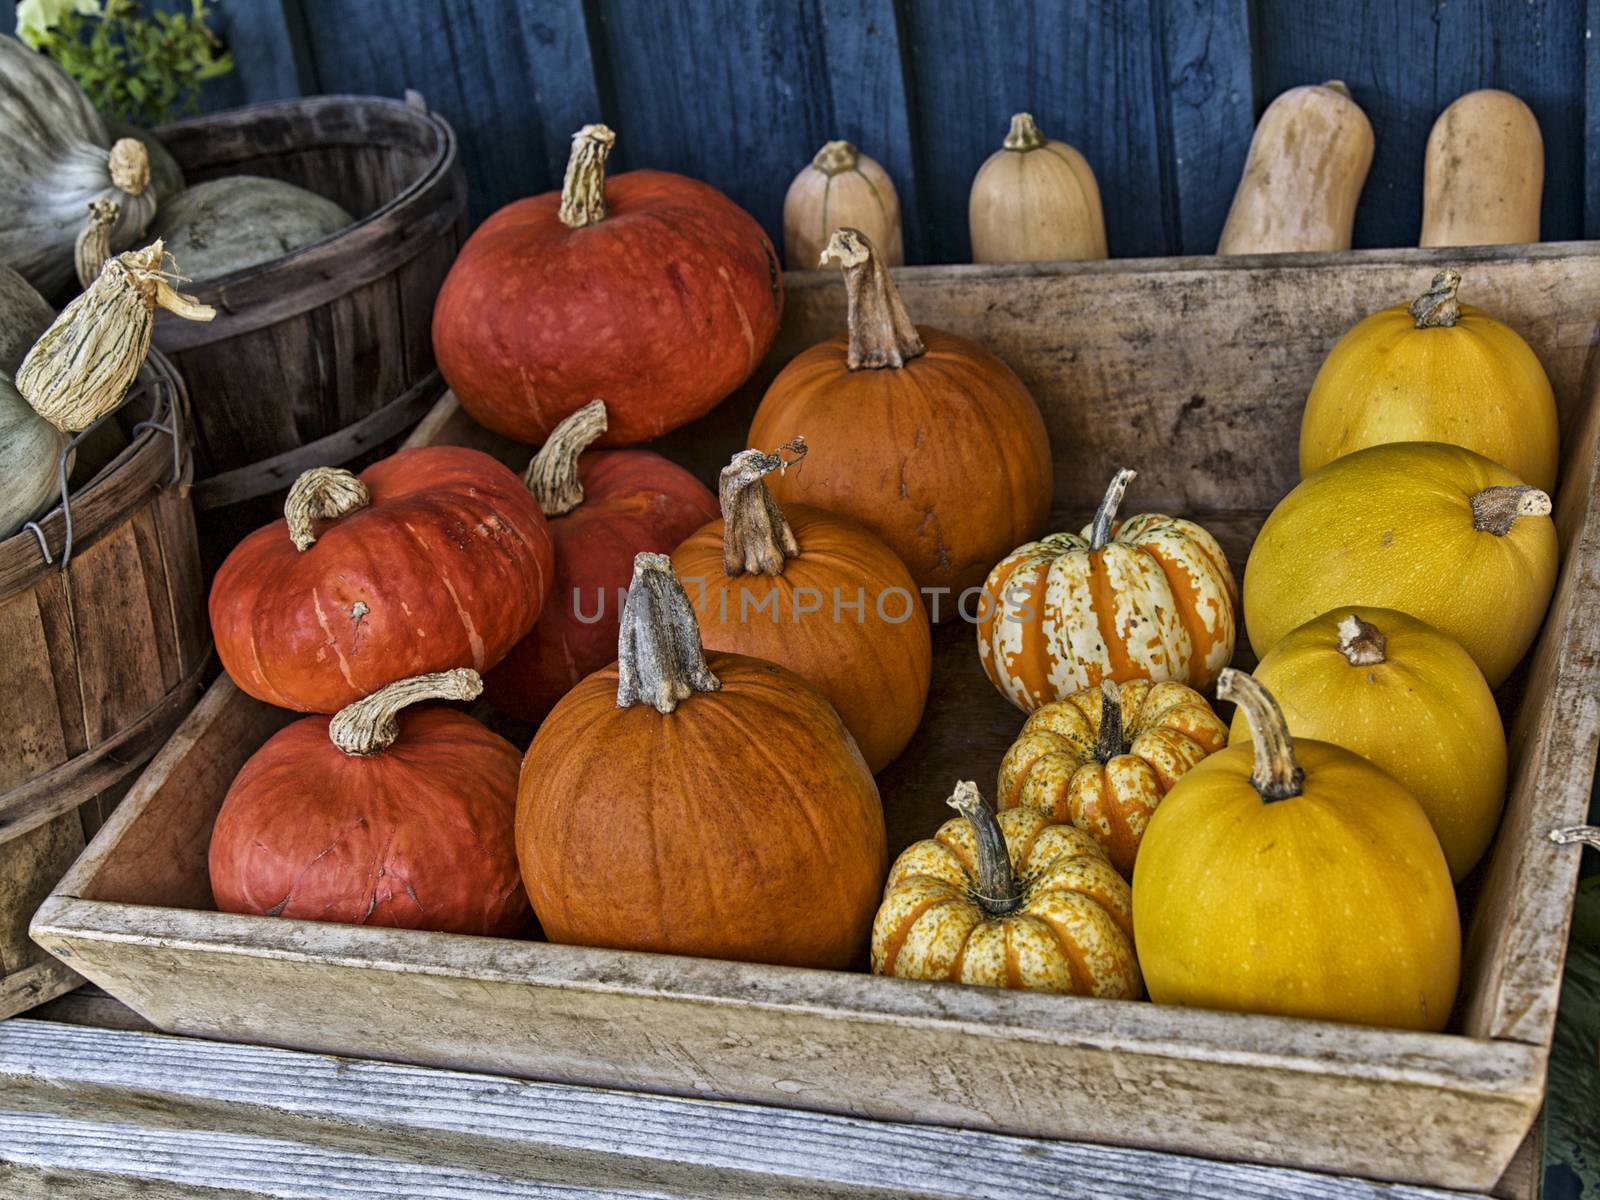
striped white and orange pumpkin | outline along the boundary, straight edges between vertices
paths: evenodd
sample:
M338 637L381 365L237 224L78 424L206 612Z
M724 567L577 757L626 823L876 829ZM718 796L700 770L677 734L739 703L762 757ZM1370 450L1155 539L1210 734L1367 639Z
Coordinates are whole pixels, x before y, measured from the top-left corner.
M1121 469L1113 479L1091 524L1079 535L1056 533L1012 551L989 575L979 607L978 646L983 667L1000 692L1027 713L1108 679L1118 683L1133 679L1176 680L1198 690L1208 689L1233 656L1239 592L1223 552L1213 537L1195 522L1159 514L1140 514L1118 524L1115 513L1135 472Z
M1195 765L1228 744L1229 730L1201 695L1180 682L1135 680L1120 684L1103 679L1100 686L1040 707L1030 717L1000 763L996 802L1001 811L1019 807L1037 810L1055 823L1068 823L1095 838L1121 875L1130 878L1147 823L1168 790Z

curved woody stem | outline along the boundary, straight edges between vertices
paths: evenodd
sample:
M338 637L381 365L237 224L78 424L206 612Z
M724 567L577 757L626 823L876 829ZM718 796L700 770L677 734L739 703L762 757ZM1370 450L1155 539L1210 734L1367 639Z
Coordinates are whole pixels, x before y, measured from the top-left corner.
M406 706L428 700L472 700L482 693L483 685L480 676L468 667L421 675L397 681L341 709L330 719L329 736L335 746L347 755L362 756L378 753L392 745L399 735L397 715Z
M699 692L714 692L723 686L706 663L699 627L691 604L673 570L669 556L643 552L634 557L634 572L620 624L618 660L618 708L648 703L663 715L673 713L679 702Z
M736 453L719 476L719 500L724 519L723 562L726 575L733 577L743 574L782 575L785 562L800 553L797 541L779 506L764 483L764 477L774 471L782 472L803 459L808 450L801 436L778 447L770 456L752 448ZM795 456L786 460L782 453L787 450Z
M1545 517L1551 514L1553 507L1550 496L1541 490L1527 485L1510 485L1485 488L1470 498L1474 529L1503 537L1510 533L1517 520L1527 517Z
M75 269L81 288L87 288L94 282L111 253L111 230L120 216L121 206L119 202L108 197L100 197L87 204L88 216L75 241L74 250Z
M1289 799L1301 794L1305 774L1296 759L1286 722L1276 701L1260 682L1246 673L1225 667L1218 677L1217 694L1220 699L1232 701L1244 711L1254 745L1254 766L1250 779L1263 801L1269 803Z
M834 231L819 260L819 267L839 266L843 273L848 305L848 334L847 369L899 368L926 351L925 345L911 320L888 273L870 239L857 229L842 227Z
M532 459L524 475L524 481L547 517L559 516L571 511L583 503L584 495L578 472L578 460L582 453L608 429L608 416L604 400L595 399L572 413L552 430L545 444Z
M1127 754L1130 748L1126 733L1119 685L1109 679L1103 679L1100 684L1101 700L1101 713L1095 751L1096 760L1102 765L1108 763L1112 758Z
M1131 469L1124 468L1117 471L1109 485L1091 523L1089 534L1089 547L1091 551L1102 549L1110 539L1117 514L1128 486L1137 476L1137 472Z
M1461 280L1460 272L1452 268L1444 268L1435 275L1429 289L1412 303L1409 310L1417 329L1454 327L1459 319L1459 307L1457 293Z
M959 782L947 803L967 821L973 832L976 850L977 880L972 892L989 917L1002 916L1014 911L1020 904L1021 898L1004 835L994 812L984 802L974 781Z
M367 506L371 499L369 489L356 475L342 468L321 467L310 469L300 475L292 486L285 501L284 512L290 538L298 551L305 552L316 542L315 522L322 520L335 520Z
M582 127L572 138L572 147L562 189L559 218L567 228L580 229L597 223L607 216L605 193L605 161L615 142L615 134L604 124L590 124Z

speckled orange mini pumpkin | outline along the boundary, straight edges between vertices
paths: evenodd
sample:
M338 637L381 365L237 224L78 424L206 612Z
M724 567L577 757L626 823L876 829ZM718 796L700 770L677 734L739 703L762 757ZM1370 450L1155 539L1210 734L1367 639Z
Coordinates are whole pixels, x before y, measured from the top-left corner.
M871 936L873 973L898 977L1133 1000L1142 993L1142 981L1133 945L1131 891L1092 838L1071 826L1054 824L1034 809L1018 808L996 815L985 806L974 783L962 782L949 802L962 816L946 822L932 838L908 846L892 867Z
M1119 685L1103 679L1099 688L1083 691L1033 712L1001 763L996 800L1002 811L1022 807L1037 810L1056 823L1069 823L1097 840L1121 875L1130 878L1147 823L1168 790L1190 769L1228 743L1228 729L1199 694L1181 683L1135 680Z
M1116 511L1135 471L1118 471L1092 521L1080 536L1059 532L1017 548L990 572L980 604L977 637L982 666L1001 693L1026 712L1111 679L1179 680L1197 689L1207 689L1233 656L1239 594L1225 555L1213 537L1195 522L1159 514L1141 514L1117 524Z

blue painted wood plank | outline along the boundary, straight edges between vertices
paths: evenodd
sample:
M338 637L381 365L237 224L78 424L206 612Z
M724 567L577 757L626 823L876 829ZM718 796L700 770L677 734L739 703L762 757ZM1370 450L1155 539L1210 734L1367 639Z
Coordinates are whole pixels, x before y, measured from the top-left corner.
M469 181L470 215L474 223L511 200L559 186L573 129L601 115L581 0L501 0L493 4L388 3L383 0L314 0L306 9L306 38L321 91L398 96L413 87L456 128Z
M1376 140L1374 163L1356 216L1356 246L1414 246L1420 232L1423 159L1428 134L1439 112L1462 93L1485 87L1503 88L1524 98L1539 119L1545 146L1545 184L1541 231L1544 241L1582 236L1584 214L1581 183L1586 156L1584 102L1586 13L1578 0L1533 0L1511 4L1498 0L1454 0L1447 4L1395 4L1387 0L1347 0L1337 5L1262 4L1255 42L1264 101L1293 85L1343 78L1372 121Z
M1248 0L1163 0L1160 7L1168 132L1163 152L1165 170L1163 188L1176 211L1168 226L1169 240L1176 224L1176 240L1167 247L1173 254L1209 254L1214 251L1230 205L1234 184L1242 173L1254 125L1254 112Z
M649 167L681 172L713 183L754 215L777 245L781 245L781 207L788 184L824 141L835 136L819 0L698 0L692 4L654 4L628 0L599 0L597 8L615 108L614 124L618 138L613 158L625 168ZM869 146L880 139L862 137Z
M828 93L832 112L829 137L846 138L885 167L893 181L901 204L907 262L927 262L922 230L914 140L904 64L904 45L895 4L890 0L821 0Z
M291 98L317 89L301 46L297 54L294 23L299 14L299 0L210 0L209 26L233 55L234 71L204 84L199 101L204 111L215 111L259 102ZM188 14L192 8L188 0L152 0L151 9Z
M1583 33L1583 44L1585 55L1585 70L1583 143L1585 150L1582 179L1583 236L1589 239L1600 238L1600 37L1600 0L1587 0ZM1565 186L1577 188L1577 181L1573 180ZM1552 185L1547 175L1547 188ZM1558 181L1553 186L1564 186Z
M1013 111L1031 111L1046 135L1073 144L1090 162L1102 192L1110 251L1115 257L1167 253L1173 205L1164 192L1157 110L1165 85L1153 0L1131 0L1116 5L1077 0L1038 4L1007 0L975 5L968 0L905 0L921 165L928 205L923 215L934 261L961 262L970 260L967 203L971 179L986 157L999 148Z

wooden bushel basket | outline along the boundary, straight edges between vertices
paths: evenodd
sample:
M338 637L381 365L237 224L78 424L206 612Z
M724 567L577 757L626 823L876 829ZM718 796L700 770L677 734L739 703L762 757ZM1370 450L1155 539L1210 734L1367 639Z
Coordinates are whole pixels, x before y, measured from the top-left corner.
M209 645L194 522L187 490L191 464L179 423L185 407L182 383L168 361L152 352L125 407L105 420L121 420L132 442L87 485L31 526L0 542L0 1019L43 1002L81 983L76 975L29 940L26 927L33 911L101 825L135 773L161 746L198 698Z
M354 225L272 262L183 288L218 311L210 323L162 322L156 326L155 344L171 357L197 401L192 428L197 478L193 491L207 576L245 534L279 516L288 486L308 467L342 465L356 470L393 449L443 391L434 367L431 328L433 302L466 231L466 185L452 129L413 94L406 102L367 97L316 97L258 105L175 123L156 130L193 184L226 175L250 174L282 179L334 200L358 219Z
M1534 651L1498 694L1510 735L1510 787L1495 845L1462 892L1466 934L1461 993L1447 1033L1438 1034L577 947L222 914L212 911L206 856L212 820L239 765L291 718L218 681L39 913L33 931L40 942L165 1031L545 1079L1129 1146L1474 1189L1493 1187L1511 1161L1541 1106L1580 850L1551 841L1552 830L1584 821L1600 726L1600 371L1600 244L1584 243L1462 250L905 269L895 274L914 319L985 342L1017 371L1041 405L1055 454L1055 530L1080 528L1116 466L1141 471L1130 509L1191 515L1216 534L1238 572L1264 517L1297 480L1300 407L1326 351L1361 316L1421 292L1441 264L1461 266L1464 295L1524 334L1549 371L1560 408L1564 454L1554 513L1562 554L1559 582ZM970 626L957 620L936 630L933 687L923 725L904 754L879 775L892 853L938 827L954 780L975 778L990 792L1001 756L1024 720L983 677ZM791 274L779 342L753 386L668 442L704 477L742 444L762 386L791 355L843 328L844 293L835 275ZM493 438L446 400L418 429L418 441L475 444L521 465L529 452ZM1245 643L1234 665L1253 665Z

